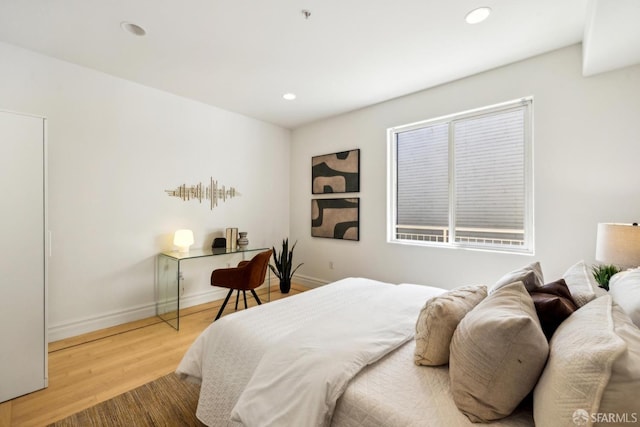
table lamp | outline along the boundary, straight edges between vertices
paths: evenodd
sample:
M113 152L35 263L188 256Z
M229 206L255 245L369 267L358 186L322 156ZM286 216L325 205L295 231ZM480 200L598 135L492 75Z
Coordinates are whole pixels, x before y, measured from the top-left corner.
M178 247L178 252L183 253L189 253L189 248L194 242L194 236L192 230L186 229L180 229L175 232L174 237L173 244Z
M615 265L619 267L626 268L636 267L640 265L640 226L636 223L631 224L609 223L599 223L597 230L596 255L596 260L603 263Z

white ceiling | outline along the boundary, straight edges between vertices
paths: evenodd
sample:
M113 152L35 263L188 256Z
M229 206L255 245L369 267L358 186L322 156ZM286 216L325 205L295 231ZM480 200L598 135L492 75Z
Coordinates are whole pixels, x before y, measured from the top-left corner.
M631 22L624 24L631 29L620 38L620 16L640 18L639 0L386 0L182 0L0 0L0 40L126 79L289 128L414 92L582 41L586 33L584 68L591 74L640 62L640 31ZM473 25L465 24L465 14L477 6L490 6L494 12L484 23ZM146 37L135 37L119 28L122 21L132 22L146 29ZM281 95L292 91L299 97L294 101L284 101ZM308 20L302 13L303 8L312 12ZM611 47L619 45L625 48L621 53Z

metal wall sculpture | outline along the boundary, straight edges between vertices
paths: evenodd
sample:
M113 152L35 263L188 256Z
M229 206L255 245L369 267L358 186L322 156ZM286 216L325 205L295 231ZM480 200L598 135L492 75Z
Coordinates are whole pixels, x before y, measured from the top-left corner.
M210 208L211 210L218 205L218 200L224 202L228 199L240 196L240 193L233 187L226 188L225 186L219 187L217 181L212 178L210 180L210 184L206 186L201 183L195 185L187 186L184 184L172 190L164 190L171 197L176 197L180 198L184 201L193 200L198 200L201 204L203 200L209 200Z

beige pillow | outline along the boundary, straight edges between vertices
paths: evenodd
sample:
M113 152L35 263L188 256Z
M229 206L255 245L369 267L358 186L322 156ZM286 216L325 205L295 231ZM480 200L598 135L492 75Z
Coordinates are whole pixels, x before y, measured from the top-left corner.
M640 416L640 331L619 306L613 304L611 296L602 296L590 302L575 312L559 326L550 343L550 353L547 365L534 391L534 418L536 425L573 425L574 417L586 417L586 425L619 425L605 418L611 414L626 418L627 422L634 423L631 415Z
M464 317L456 329L452 340L449 370L452 395L457 406L472 422L487 422L508 416L529 393L534 387L544 367L549 349L547 341L541 327L531 298L522 282L517 282L500 288L486 298Z
M586 304L598 296L606 295L606 291L598 286L598 285L594 278L590 268L586 265L584 261L580 261L569 268L562 277L567 285L576 304L579 308Z
M414 360L417 365L437 366L449 363L450 343L455 330L462 318L487 296L487 286L464 286L449 291L428 300L419 315L416 325Z
M502 287L518 281L522 282L528 291L532 291L536 288L540 287L544 285L544 280L540 262L535 262L526 266L508 273L501 277L492 287L489 292L491 294Z

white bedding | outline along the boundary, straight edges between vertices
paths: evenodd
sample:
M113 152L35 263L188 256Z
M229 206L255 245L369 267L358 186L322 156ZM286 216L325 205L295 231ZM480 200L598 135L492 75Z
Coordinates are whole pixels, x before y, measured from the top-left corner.
M415 365L413 360L414 342L410 341L375 364L364 368L358 375L354 377L336 406L332 421L332 426L341 427L456 427L483 426L483 424L473 424L456 408L449 386L448 366L432 367ZM535 426L530 406L528 409L520 408L507 418L487 424L492 427L530 427Z
M349 381L365 366L374 362L414 337L415 315L423 305L427 297L436 291L427 287L412 285L397 285L374 290L367 288L369 295L365 304L359 304L337 312L322 321L304 325L272 346L265 352L232 412L232 418L248 427L275 426L329 426L336 400L341 396ZM360 295L367 295L361 290Z
M304 331L333 331L337 336L358 324L358 318L383 291L400 286L364 279L350 278L289 298L276 301L224 317L214 323L196 340L179 365L176 373L202 383L197 413L198 419L210 426L237 426L242 424L230 420L231 413L265 354L273 354L270 349L297 335L305 335ZM337 426L464 425L472 425L455 407L448 392L448 376L445 368L416 367L412 362L413 342L402 344L406 339L397 340L388 348L402 347L370 366L366 367L349 382L345 382L339 389L346 389L336 405L331 424ZM420 309L428 297L443 293L442 289L413 285L415 289L412 297L415 311L407 320L413 328ZM534 425L529 412L510 417L498 425L505 426ZM384 355L374 351L368 353L368 359L356 363L356 373L361 367ZM274 402L271 406L265 406L263 410L275 413L288 407ZM384 309L377 307L368 313L374 318L377 310L381 320L386 316ZM353 313L354 317L350 322L340 317L346 313ZM317 327L327 321L327 328ZM298 405L303 412L307 405Z

